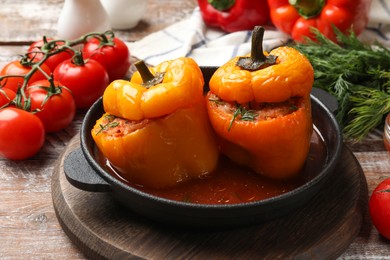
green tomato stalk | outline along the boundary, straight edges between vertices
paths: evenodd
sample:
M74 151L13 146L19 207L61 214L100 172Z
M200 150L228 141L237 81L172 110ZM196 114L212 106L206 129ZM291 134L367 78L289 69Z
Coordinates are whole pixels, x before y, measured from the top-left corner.
M76 65L83 66L84 62L81 52L73 47L85 43L91 38L95 38L99 40L101 46L113 46L114 44L113 40L115 36L112 31L107 31L103 33L92 32L84 35L77 39L72 41L59 39L48 41L46 36L43 36L43 44L40 48L39 52L35 51L27 53L21 56L20 63L22 65L31 67L31 69L26 75L6 75L0 76L0 89L1 89L3 80L7 80L7 78L18 77L24 78L23 83L17 91L15 99L5 106L12 104L19 108L30 112L31 104L30 98L26 96L25 90L29 81L33 74L39 71L43 74L50 83L52 91L48 91L48 96L46 100L52 95L61 94L58 90L54 90L54 80L52 76L47 74L41 67L48 58L61 52L70 51L74 54L72 58ZM35 61L35 56L39 53L43 53L43 57L39 61Z

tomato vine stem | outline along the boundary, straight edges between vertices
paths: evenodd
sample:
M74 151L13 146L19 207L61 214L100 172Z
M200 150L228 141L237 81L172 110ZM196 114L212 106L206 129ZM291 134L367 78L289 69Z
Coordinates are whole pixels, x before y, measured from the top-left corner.
M114 31L107 31L103 33L95 32L86 34L75 40L53 39L55 40L48 41L46 36L43 36L43 45L41 46L39 51L35 51L29 52L21 56L20 63L22 65L31 67L30 71L23 75L11 75L11 74L0 76L0 91L6 83L2 81L12 77L24 77L23 84L18 88L15 99L11 103L17 107L32 112L30 109L30 99L26 95L26 89L29 81L34 73L38 71L42 73L52 86L54 86L54 80L52 75L48 75L42 68L42 66L49 57L65 51L69 51L73 53L73 58L79 66L83 66L84 63L81 51L78 50L75 46L86 43L91 38L95 38L99 40L101 46L113 46L114 44L113 40L115 36ZM42 58L38 61L36 61L36 55L41 53L43 54ZM50 95L56 94L56 92L52 92L47 94Z

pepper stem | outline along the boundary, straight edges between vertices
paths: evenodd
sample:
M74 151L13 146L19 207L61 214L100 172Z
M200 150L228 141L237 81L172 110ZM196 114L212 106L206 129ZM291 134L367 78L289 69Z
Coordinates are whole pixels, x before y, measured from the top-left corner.
M243 69L249 70L251 71L258 70L265 66L272 65L276 64L277 57L273 55L267 55L269 56L264 55L262 43L263 43L264 29L262 26L256 26L253 31L252 36L251 57L240 57L237 62L236 65Z
M312 18L318 16L321 12L325 4L325 0L289 0L289 4L293 6L303 18L307 19Z
M142 61L142 60L135 63L135 66L140 74L141 77L143 81L143 86L147 87L148 88L158 84L161 83L164 77L164 74L162 73L157 73L154 76L146 65L144 61Z
M214 7L216 9L220 11L225 11L229 9L235 4L235 0L208 0L208 3Z

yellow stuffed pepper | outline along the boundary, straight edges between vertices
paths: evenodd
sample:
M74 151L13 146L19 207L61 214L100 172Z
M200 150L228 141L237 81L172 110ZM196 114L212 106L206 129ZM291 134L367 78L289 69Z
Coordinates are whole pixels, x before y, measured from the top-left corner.
M137 64L138 71L134 73L130 81L116 80L108 86L103 96L103 105L106 113L97 121L92 131L92 135L98 148L124 178L136 184L154 188L165 188L190 179L201 178L212 173L217 168L219 153L214 134L208 119L203 92L204 78L196 62L189 58L180 58L172 61L167 61L149 69L142 63Z

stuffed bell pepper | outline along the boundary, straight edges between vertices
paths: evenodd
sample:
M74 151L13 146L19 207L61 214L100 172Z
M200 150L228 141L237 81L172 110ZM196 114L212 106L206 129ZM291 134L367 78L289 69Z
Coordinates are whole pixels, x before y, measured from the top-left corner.
M219 152L213 131L208 119L203 92L204 78L198 66L191 58L180 58L175 60L164 62L155 67L149 68L142 62L136 65L138 71L134 73L130 81L120 80L113 81L107 88L103 96L103 105L106 113L97 121L95 126L92 130L93 139L101 152L120 173L125 179L139 185L154 188L165 188L190 179L203 177L213 172L217 166L218 162Z
M264 32L263 27L256 27L253 32L251 56L234 58L219 68L209 81L210 90L207 95L207 107L210 121L220 140L221 152L235 162L250 167L258 174L277 179L287 179L292 178L299 174L304 164L310 148L310 141L313 129L312 123L310 94L314 78L313 68L306 57L291 47L280 47L268 53L264 53L262 49L262 39Z

